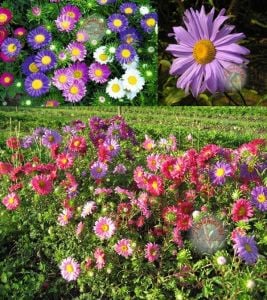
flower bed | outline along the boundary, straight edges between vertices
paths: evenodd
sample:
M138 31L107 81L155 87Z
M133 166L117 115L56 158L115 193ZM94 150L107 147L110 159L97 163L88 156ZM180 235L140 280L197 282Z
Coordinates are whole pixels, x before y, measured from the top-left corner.
M263 279L266 271L266 256L265 213L267 208L266 165L265 140L254 140L235 149L224 148L214 145L206 145L199 152L193 149L181 152L177 145L175 136L154 140L148 136L142 142L120 116L107 119L92 117L88 125L78 120L60 129L36 128L31 135L22 138L12 137L6 141L7 148L0 158L1 189L0 194L2 200L1 211L1 285L0 295L3 299L11 294L16 298L57 297L84 299L205 299L253 299L263 297L266 287Z

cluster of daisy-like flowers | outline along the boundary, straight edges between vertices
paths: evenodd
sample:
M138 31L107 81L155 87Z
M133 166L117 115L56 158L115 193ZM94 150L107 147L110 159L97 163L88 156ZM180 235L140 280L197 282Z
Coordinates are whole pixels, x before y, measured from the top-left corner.
M67 226L82 244L85 235L100 243L94 245L85 260L78 262L71 256L64 258L60 265L62 277L68 281L76 280L81 273L93 268L101 270L117 255L123 259L133 256L156 264L164 259L166 246L171 245L180 249L188 244L187 236L196 221L209 215L215 215L222 222L226 222L234 245L229 251L238 256L248 264L255 264L259 257L259 250L254 237L242 227L242 222L246 222L255 216L259 216L267 210L267 189L262 179L262 175L266 170L266 155L262 150L265 145L265 140L254 140L234 150L213 145L207 145L200 150L190 149L181 154L175 136L171 135L167 138L157 141L146 135L143 144L137 142L133 131L120 116L109 119L91 118L89 122L89 139L87 136L87 125L79 119L62 128L64 133L46 128L38 128L30 135L23 138L11 137L5 142L11 154L9 162L0 162L0 176L5 178L10 184L8 192L1 200L7 210L19 210L23 204L25 195L24 188L25 182L29 182L30 190L40 197L52 197L58 186L62 190L60 207L57 213L57 223L64 231ZM32 151L36 145L45 149L49 158L43 163L41 157L34 156L31 160L23 158L28 150ZM84 188L90 186L88 198L78 197ZM232 198L230 206L224 207L225 203L229 203L229 197ZM142 151L144 160L139 158ZM120 186L116 182L125 182Z

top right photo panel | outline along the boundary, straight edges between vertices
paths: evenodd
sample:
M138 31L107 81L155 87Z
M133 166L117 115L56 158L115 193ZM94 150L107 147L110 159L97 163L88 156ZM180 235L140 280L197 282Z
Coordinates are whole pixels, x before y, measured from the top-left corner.
M161 105L185 106L189 105L222 106L267 106L267 65L266 61L267 51L267 37L266 33L267 23L267 2L259 0L208 0L204 1L196 0L165 0L158 3L159 22L159 75L158 79L159 91L159 101Z

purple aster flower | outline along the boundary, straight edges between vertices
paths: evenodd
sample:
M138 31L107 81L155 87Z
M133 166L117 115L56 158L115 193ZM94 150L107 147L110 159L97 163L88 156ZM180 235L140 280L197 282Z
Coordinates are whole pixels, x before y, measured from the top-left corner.
M125 174L127 170L126 168L123 164L119 164L116 166L115 167L113 171L114 174Z
M66 87L63 92L63 96L64 96L66 101L71 102L78 102L82 100L86 94L86 87L84 82L80 80L74 80L71 84Z
M138 43L141 39L141 37L138 31L134 28L129 28L121 32L120 33L120 39L122 43L129 44L134 44Z
M181 75L177 82L177 87L183 89L187 92L190 90L195 97L207 89L212 93L219 91L224 91L226 83L225 80L226 69L233 64L242 64L249 61L244 58L244 55L250 54L248 48L235 44L244 37L244 33L231 33L236 27L222 24L229 18L224 15L225 9L221 10L218 16L214 19L215 8L213 8L207 15L203 6L200 11L186 10L184 20L187 31L182 26L174 27L174 36L178 44L170 44L166 50L172 53L175 58L170 70L170 75Z
M124 15L120 14L112 14L108 19L107 24L109 29L114 32L120 32L125 30L128 26L128 20Z
M45 94L49 91L50 87L50 80L45 74L38 72L39 73L32 74L27 77L25 81L25 89L28 94L33 97L39 97Z
M136 52L134 48L130 45L126 44L121 44L116 50L116 51L115 55L118 62L122 64L126 64L131 63L134 59L136 55Z
M33 136L25 136L21 141L21 146L23 149L27 149L31 147L35 141L35 137Z
M239 235L235 238L235 242L234 249L235 251L238 255L242 259L248 264L252 264L256 263L259 254L258 253L258 249L255 241L253 237L243 236Z
M68 5L64 6L61 10L60 15L65 15L71 18L75 22L79 21L79 20L81 17L81 13L78 7L76 6L71 5Z
M19 40L15 38L6 38L2 44L1 47L2 52L8 57L11 58L17 57L19 54L22 48L22 46Z
M127 15L133 15L137 10L138 6L134 3L130 2L127 2L120 5L120 12Z
M55 21L57 27L59 31L64 32L69 32L73 30L75 26L75 22L74 19L66 15L60 15Z
M117 1L115 0L97 0L98 4L102 5L106 5L111 4Z
M28 44L35 50L48 46L52 40L52 36L51 33L46 30L43 26L40 26L30 31L27 37Z
M267 211L267 187L261 186L260 186L253 188L253 189L251 193L251 200L252 204L260 210L263 211Z
M42 137L48 129L43 127L39 127L35 129L33 133L33 137L36 138Z
M41 72L45 72L50 70L54 68L55 67L57 62L57 58L55 54L50 50L42 50L38 52L35 58L35 62L37 66L40 70Z
M74 127L67 125L62 128L62 129L64 133L70 134L74 136L75 134L76 136L77 131Z
M73 83L74 79L73 79L71 71L70 72L69 68L65 68L61 69L55 70L54 75L52 79L52 84L58 88L59 90L63 90L69 86L69 85Z
M85 83L87 83L89 79L88 74L88 68L86 64L84 63L77 62L68 68L71 74L71 77L75 79L76 80L81 80Z
M226 177L231 176L232 172L231 166L229 164L222 162L217 162L214 167L211 175L212 183L218 185L223 185L226 181Z
M45 130L44 134L42 138L42 144L46 147L51 148L51 147L56 145L60 145L62 141L62 137L57 131L51 130L47 129L49 130Z
M95 180L104 178L106 176L108 169L108 168L107 164L97 161L90 167L90 173L92 178L95 179Z
M249 167L246 163L242 163L244 164L241 164L240 169L240 176L242 179L249 180L254 180L258 178L258 175L256 169L253 167L251 170L250 165Z
M68 45L67 49L71 56L71 60L75 62L78 60L79 61L83 61L85 58L87 54L87 51L85 46L81 43L75 42L73 42Z
M90 65L88 73L91 80L97 83L102 83L100 84L106 83L111 73L110 69L109 69L108 65L106 65L98 63L94 63Z
M145 14L141 20L141 26L145 32L151 33L154 29L157 24L158 18L157 13L153 12L151 13Z
M27 76L33 74L31 73L35 73L39 72L39 68L37 66L35 62L35 56L33 55L28 57L27 57L23 63L22 64L22 73Z
M116 139L110 138L108 138L108 140L107 138L103 144L103 146L107 149L110 156L113 157L117 156L119 154L120 150L120 146Z

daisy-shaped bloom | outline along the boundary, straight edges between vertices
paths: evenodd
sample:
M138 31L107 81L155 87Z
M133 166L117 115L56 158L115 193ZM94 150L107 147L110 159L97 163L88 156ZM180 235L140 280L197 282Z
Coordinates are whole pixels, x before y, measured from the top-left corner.
M88 201L88 203L87 201L83 207L81 215L82 218L84 218L89 215L93 214L93 213L97 208L97 206L95 202L93 201Z
M56 163L59 169L65 170L70 168L72 167L74 162L74 156L68 153L62 153L58 155L56 159Z
M13 58L18 56L22 48L22 46L19 40L15 38L6 38L3 42L1 46L1 50L4 54L10 58Z
M66 16L71 18L75 22L79 21L79 20L81 17L81 13L78 7L76 6L71 5L68 5L64 6L61 10L60 15L66 15Z
M104 178L107 174L108 168L107 164L103 163L104 162L96 161L98 162L93 163L91 167L90 168L90 173L92 178L96 180Z
M116 50L115 56L117 61L122 64L127 64L133 62L134 59L136 55L136 53L135 48L128 44L121 44Z
M147 183L147 189L150 194L154 196L159 196L163 193L164 189L163 182L162 178L156 175L153 175L149 177Z
M101 64L106 64L113 61L113 57L109 54L106 46L102 46L98 48L97 48L93 54L95 61Z
M158 18L157 13L153 12L151 13L145 14L141 20L141 26L145 32L151 33L155 28L157 24L158 20Z
M7 87L11 86L14 82L14 75L8 72L4 72L0 77L0 85L4 86L2 87Z
M57 131L51 130L46 129L42 137L42 143L45 147L50 148L60 145L62 141L62 137Z
M82 29L80 30L76 33L76 40L77 42L84 43L88 41L89 39L89 35L86 30Z
M176 224L178 229L182 231L186 231L190 229L192 226L192 219L189 215L185 214L179 214L177 219L177 223Z
M81 136L73 136L69 142L68 149L69 147L69 150L74 152L83 154L86 153L87 148L87 144L85 138Z
M15 210L20 204L20 200L19 196L15 193L14 192L7 195L7 196L3 198L2 202L5 207L8 209L6 210Z
M114 248L117 253L122 256L126 257L126 258L132 255L133 253L133 249L131 247L131 240L127 239L121 239L115 244Z
M76 80L81 80L85 83L87 83L88 79L89 79L88 74L88 68L86 64L84 63L77 62L68 68L71 74L72 78L74 78Z
M110 218L106 217L100 217L95 223L94 228L93 228L95 233L101 240L105 239L109 239L115 232L116 227L115 224Z
M103 84L103 83L107 82L109 75L110 77L111 72L108 66L108 65L97 63L99 62L97 62L90 65L88 73L91 80L97 83Z
M105 258L105 254L103 250L104 249L98 248L94 251L94 257L96 261L96 266L98 270L103 269L106 263Z
M226 177L227 177L231 176L232 172L231 166L229 164L222 162L217 162L213 169L213 170L211 175L212 183L218 185L223 185L226 181Z
M57 58L55 54L50 50L40 50L35 57L35 62L38 68L41 72L45 72L50 70L54 68L55 67L57 62Z
M252 264L256 263L259 254L258 253L258 249L255 241L253 237L245 236L238 235L235 239L234 242L235 242L234 247L235 252L237 253L239 257L244 260L247 264Z
M112 98L117 99L123 98L125 96L125 92L123 88L123 84L122 81L117 78L113 78L115 79L110 80L107 85L106 89L106 93Z
M114 32L120 32L125 30L128 26L128 20L124 15L115 13L116 14L113 14L108 18L107 25L110 30Z
M120 150L120 146L117 140L113 138L107 138L103 144L103 146L106 150L108 152L108 156L113 157L117 156L119 154Z
M86 93L86 87L84 82L80 80L74 80L74 81L65 87L63 92L63 96L64 96L66 101L71 102L78 102L82 100L85 97Z
M113 174L125 174L127 170L125 166L123 164L120 164L116 165L113 171Z
M71 58L71 60L75 62L78 61L83 61L85 58L87 54L87 51L85 46L81 43L75 42L73 42L68 45L67 50L70 54Z
M60 32L69 32L73 30L75 26L75 22L74 19L66 15L60 15L55 21L57 27Z
M54 75L52 79L52 84L58 88L59 90L63 90L67 88L72 82L73 84L73 80L71 72L69 68L62 68L64 69L59 69L55 70Z
M168 206L164 208L162 212L162 216L165 223L169 224L174 225L177 223L178 214L178 210L176 206Z
M138 6L135 3L131 2L127 2L120 5L120 12L124 14L129 16L134 14L137 10Z
M27 76L31 75L32 73L36 73L40 71L35 62L35 56L33 55L34 56L30 56L26 58L22 64L22 73Z
M70 209L66 208L65 209L64 208L58 217L57 220L59 225L64 227L65 226L68 224L73 215L72 211Z
M13 17L12 13L9 9L2 7L0 7L0 26L4 26L8 24L12 18Z
M158 244L154 243L153 243L149 242L151 243L146 244L145 249L145 257L149 262L153 262L159 258L160 252L160 246Z
M250 203L250 202L244 199L238 199L234 204L232 210L232 220L235 222L237 222L241 220L247 220L253 216L253 208Z
M31 183L33 190L39 194L40 195L47 195L51 193L53 188L53 183L51 179L48 175L37 175L32 178Z
M251 193L251 203L257 208L262 211L267 211L267 187L261 186L260 186L253 188L253 189Z
M139 92L142 90L145 83L145 81L138 70L134 69L128 69L122 77L123 81L123 85L126 90L133 92Z
M48 46L52 40L52 36L50 32L46 30L43 26L40 26L30 31L27 37L27 41L30 46L35 50Z
M22 37L26 35L27 34L27 30L23 27L20 27L16 29L15 28L14 35L18 37Z
M25 81L25 89L28 94L33 97L39 97L45 94L49 91L50 87L50 80L45 74L38 72L39 73L35 73L28 76Z
M79 276L80 272L80 266L72 257L68 257L61 262L60 267L61 274L64 279L69 282L72 281L76 281Z
M200 11L186 10L184 20L186 28L181 27L174 27L174 32L175 38L178 44L172 44L168 46L167 51L171 52L175 58L170 70L170 75L181 75L177 82L177 87L184 89L187 91L191 90L192 94L196 96L207 89L212 93L225 90L225 71L231 63L239 65L247 61L243 56L249 54L249 50L244 47L237 44L244 37L244 33L231 33L236 27L222 24L229 18L224 15L225 9L221 10L218 16L214 19L215 8L213 8L207 15L203 5Z
M138 32L135 28L127 28L127 29L121 32L120 33L120 39L123 44L132 44L130 45L137 44L140 40L141 38L139 33Z
M145 136L145 140L142 145L145 150L150 151L156 147L155 141L146 135Z
M6 144L9 149L13 149L14 150L19 149L21 145L20 144L20 139L19 139L16 137L11 137L6 140Z
M181 232L177 227L175 227L172 232L172 241L181 248L183 247L183 241L182 237Z

